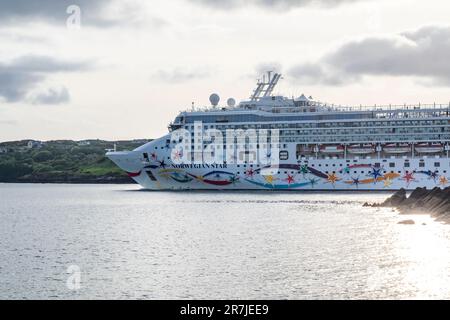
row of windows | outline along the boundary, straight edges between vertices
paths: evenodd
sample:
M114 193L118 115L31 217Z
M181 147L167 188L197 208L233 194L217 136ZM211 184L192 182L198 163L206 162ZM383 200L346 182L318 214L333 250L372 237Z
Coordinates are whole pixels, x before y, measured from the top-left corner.
M330 167L328 166L337 167L335 166L343 167L343 163L339 164L340 165L334 164L331 165L327 164L323 165L325 167ZM405 168L407 168L411 167L410 162L405 162L404 165ZM423 161L419 162L419 167L425 167L425 163L426 162ZM442 163L438 162L434 162L434 167L440 167ZM396 164L391 162L389 165L390 168L395 168L396 166ZM374 167L381 167L381 164L379 163L375 163ZM322 167L322 164L319 164L316 166L321 167ZM313 167L316 165L314 164L310 165ZM307 163L306 161L305 163ZM356 163L356 160L355 161Z
M261 124L256 124L248 123L242 124L218 125L204 124L203 129L217 129L221 130L232 129L271 129L275 128L282 129L296 129L294 128L303 129L343 129L347 128L351 129L366 128L377 129L375 128L384 129L400 128L402 127L406 128L410 127L414 128L419 127L446 126L450 124L449 120L437 120L435 121L422 121L408 122L394 121L378 123L379 122L336 122L314 123L283 123ZM194 125L186 125L184 129L194 131ZM196 129L202 129L203 126L198 125Z
M340 113L317 114L299 114L283 116L264 116L256 114L247 113L219 115L221 114L195 115L187 115L185 119L185 123L190 124L199 121L206 123L241 122L259 122L304 121L326 121L341 122L357 120L369 120L373 119L380 123L389 122L398 119L404 119L406 120L396 122L402 122L407 121L412 123L417 118L432 118L449 116L447 112L417 112L408 114L396 113L377 113L373 112L357 113L348 113ZM176 121L181 120L179 117ZM425 120L429 122L433 120Z
M303 172L299 171L285 171L284 170L284 174L299 174ZM407 174L411 172L407 170L405 171L396 171L398 172L391 171L388 173L392 173L392 174L396 173L401 174L405 173ZM325 171L325 174L336 174L339 172L333 171ZM361 170L360 174L369 174L373 171L366 171L368 172L362 171ZM283 173L283 172L277 171L272 174L279 174ZM354 171L353 174L359 174L359 172L358 171ZM441 172L445 174L448 172L445 170ZM384 174L387 174L388 172L389 171L383 171ZM435 173L440 173L439 171L435 171ZM238 176L240 173L241 172L237 172Z

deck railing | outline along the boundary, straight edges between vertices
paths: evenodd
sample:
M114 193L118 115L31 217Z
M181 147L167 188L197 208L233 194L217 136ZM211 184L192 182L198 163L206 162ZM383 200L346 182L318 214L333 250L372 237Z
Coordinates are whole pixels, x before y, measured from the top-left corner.
M385 105L373 105L346 106L317 102L310 105L309 107L315 107L317 108L315 112L353 112L357 111L366 112L387 112L410 111L450 111L450 103L446 104L439 104L435 103L429 104L413 104L391 105L393 104ZM258 106L256 109L248 109L237 107L218 107L214 108L210 107L203 107L192 109L187 109L180 112L219 112L226 111L249 110L258 110ZM272 107L272 112L281 113L285 112L290 113L303 112L301 107L291 106L280 106L278 107Z

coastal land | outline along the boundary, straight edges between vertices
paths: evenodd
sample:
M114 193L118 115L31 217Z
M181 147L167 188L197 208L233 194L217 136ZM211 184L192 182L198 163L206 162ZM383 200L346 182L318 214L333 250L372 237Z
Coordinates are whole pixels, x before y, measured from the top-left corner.
M101 183L134 183L134 181L130 178L104 155L109 150L116 148L116 150L132 150L149 141L142 138L142 140L118 141L90 140L77 141L67 140L48 141L44 142L32 140L13 141L0 143L0 183Z

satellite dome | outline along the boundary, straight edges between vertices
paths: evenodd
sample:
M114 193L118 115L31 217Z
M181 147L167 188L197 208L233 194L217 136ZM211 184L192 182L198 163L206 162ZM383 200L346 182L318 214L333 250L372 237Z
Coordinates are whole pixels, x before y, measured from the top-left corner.
M212 94L211 95L209 99L210 101L213 106L217 106L219 104L220 98L218 94L214 93Z
M234 98L229 98L227 101L227 105L230 107L234 107L236 104L236 102Z

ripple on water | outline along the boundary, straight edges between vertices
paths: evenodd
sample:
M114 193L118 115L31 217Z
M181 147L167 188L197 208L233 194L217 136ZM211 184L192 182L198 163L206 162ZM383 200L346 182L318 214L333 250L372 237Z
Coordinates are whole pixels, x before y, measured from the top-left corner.
M216 298L265 299L413 298L450 298L450 226L440 224L425 216L405 217L387 209L361 207L364 202L381 202L387 194L355 193L189 192L132 192L137 186L91 185L0 185L1 200L0 205L0 241L2 245L0 252L0 298L15 299L27 298L78 299L82 298L163 299L171 298L188 299ZM81 288L73 292L67 288L68 266L79 266ZM399 220L415 219L416 225L398 225Z

